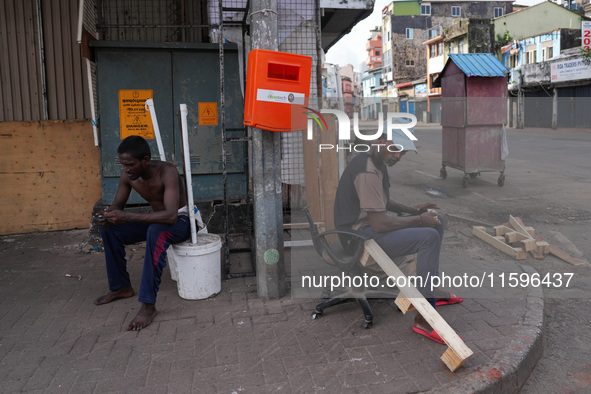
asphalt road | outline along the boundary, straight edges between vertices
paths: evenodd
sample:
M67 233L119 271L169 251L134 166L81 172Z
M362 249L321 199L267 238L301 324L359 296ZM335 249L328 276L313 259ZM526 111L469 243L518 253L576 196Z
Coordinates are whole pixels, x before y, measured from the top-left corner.
M518 216L549 242L576 257L591 260L591 154L591 130L507 129L509 155L506 160L505 183L502 188L497 185L498 173L483 173L474 179L470 179L466 188L462 187L463 171L448 167L446 180L439 178L441 163L441 126L419 126L415 128L420 154L409 153L396 167L397 176L405 185L425 192L425 200L436 201L442 208L459 216L497 225L508 221L509 215ZM573 273L573 279L568 289L544 290L546 305L546 341L544 355L523 388L522 393L591 392L591 266L574 266L550 256L538 261L530 256L524 263L533 266L540 274ZM466 234L460 234L463 244L461 248L480 253L495 253Z

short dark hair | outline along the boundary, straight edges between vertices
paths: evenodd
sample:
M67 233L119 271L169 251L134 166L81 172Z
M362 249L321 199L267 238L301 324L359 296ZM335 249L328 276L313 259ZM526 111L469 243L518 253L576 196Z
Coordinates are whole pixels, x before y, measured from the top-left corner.
M146 156L151 158L151 153L149 145L147 141L143 137L135 135L131 135L124 139L120 144L117 151L118 154L122 154L126 153L139 160L143 160Z

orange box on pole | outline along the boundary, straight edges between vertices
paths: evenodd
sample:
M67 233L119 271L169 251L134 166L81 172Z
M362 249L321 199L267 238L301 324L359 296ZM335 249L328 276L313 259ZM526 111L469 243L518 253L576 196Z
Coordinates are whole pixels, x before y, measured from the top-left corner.
M308 102L312 62L312 58L308 56L258 49L250 51L248 58L244 118L245 125L271 131L286 132L306 129L307 123L306 109Z

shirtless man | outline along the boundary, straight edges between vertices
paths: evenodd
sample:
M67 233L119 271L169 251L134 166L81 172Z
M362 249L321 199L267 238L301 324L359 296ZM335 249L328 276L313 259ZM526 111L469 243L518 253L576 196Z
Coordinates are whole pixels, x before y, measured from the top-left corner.
M185 190L176 167L169 163L151 160L151 153L147 140L138 136L129 136L120 143L117 153L124 169L120 177L118 188L113 204L105 210L97 214L104 246L107 272L110 291L93 302L97 305L108 303L120 298L129 298L135 295L126 267L125 245L146 241L146 251L138 300L142 303L140 309L126 329L138 331L149 325L157 313L155 306L156 296L161 280L162 272L166 265L166 251L169 245L184 241L190 236L190 230ZM123 211L132 189L149 203L154 212L148 213L135 213Z

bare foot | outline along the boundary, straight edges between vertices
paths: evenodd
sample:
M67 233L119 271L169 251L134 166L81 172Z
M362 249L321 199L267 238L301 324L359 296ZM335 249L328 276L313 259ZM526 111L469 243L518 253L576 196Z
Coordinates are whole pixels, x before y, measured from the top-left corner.
M104 295L97 298L94 302L95 305L100 305L104 304L109 303L117 299L133 297L135 293L131 287L124 287L126 288L121 288L110 292Z
M153 318L157 315L157 311L154 304L143 303L139 311L135 317L130 323L127 328L128 331L132 330L135 331L139 331L148 326L152 322Z

